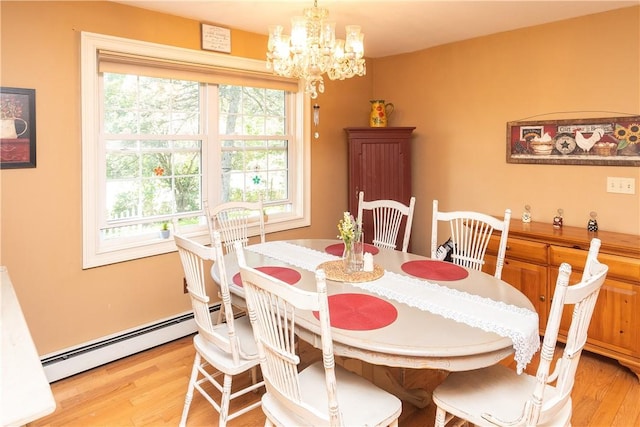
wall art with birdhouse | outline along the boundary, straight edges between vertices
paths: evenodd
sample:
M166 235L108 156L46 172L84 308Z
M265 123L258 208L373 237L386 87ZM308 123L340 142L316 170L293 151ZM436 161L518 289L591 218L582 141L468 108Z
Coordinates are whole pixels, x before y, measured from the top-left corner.
M516 121L507 123L507 163L514 163L593 165L622 166L640 166L640 116L538 121Z

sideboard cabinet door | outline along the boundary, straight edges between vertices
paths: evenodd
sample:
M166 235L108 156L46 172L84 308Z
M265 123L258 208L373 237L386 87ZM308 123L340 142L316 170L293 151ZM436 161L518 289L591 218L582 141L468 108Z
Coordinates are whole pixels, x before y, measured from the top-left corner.
M502 273L502 280L508 283L526 295L533 305L539 317L539 325L540 333L543 334L546 326L547 318L547 299L546 295L547 289L547 267L533 263L507 258L504 262ZM486 255L483 270L489 274L495 271L497 257L494 255Z

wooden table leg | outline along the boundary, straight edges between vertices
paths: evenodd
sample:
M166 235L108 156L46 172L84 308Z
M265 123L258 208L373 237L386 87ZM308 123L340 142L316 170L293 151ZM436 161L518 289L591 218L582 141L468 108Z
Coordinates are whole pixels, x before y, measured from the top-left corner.
M381 366L373 365L373 383L385 390L393 394L402 400L410 403L419 408L424 408L431 403L431 392L421 388L407 389L395 378L387 367Z
M418 408L424 408L431 403L431 392L421 388L408 389L399 382L388 367L366 363L356 359L340 358L335 358L344 368L361 376L369 380L381 388L393 394L403 401L410 403Z

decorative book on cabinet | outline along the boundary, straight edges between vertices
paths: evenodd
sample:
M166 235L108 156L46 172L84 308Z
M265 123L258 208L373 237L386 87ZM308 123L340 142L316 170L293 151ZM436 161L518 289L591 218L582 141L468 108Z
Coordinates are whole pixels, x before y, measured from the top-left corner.
M395 200L408 205L411 197L411 143L412 133L415 127L383 127L379 128L363 127L350 127L345 129L348 140L348 210L356 217L358 208L358 195L360 191L364 191L365 200L373 200L386 199ZM364 212L363 217L363 224L366 242L371 242L372 236L372 222L371 215ZM397 238L402 240L402 231ZM402 247L400 242L397 247ZM405 229L403 224L401 230Z
M577 283L581 277L591 238L598 237L602 242L598 259L609 267L606 281L601 289L588 332L588 339L585 349L617 360L636 374L640 381L640 236L606 231L589 232L586 228L564 226L560 229L553 228L552 224L536 222L526 223L511 219L502 279L519 289L531 300L539 313L541 334L543 334L560 264L567 261L572 267L571 284ZM494 271L499 237L493 235L487 251L485 271ZM567 309L561 322L560 340L566 337L571 314Z

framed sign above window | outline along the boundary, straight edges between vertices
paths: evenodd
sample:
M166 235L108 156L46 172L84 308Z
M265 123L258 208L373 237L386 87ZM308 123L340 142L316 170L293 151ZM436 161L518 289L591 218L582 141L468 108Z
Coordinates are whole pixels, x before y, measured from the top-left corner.
M201 46L203 50L208 50L226 53L231 53L231 34L230 29L211 25L202 23L201 26Z
M623 166L640 166L640 116L538 121L520 121L507 123L507 163L513 163L592 165Z
M35 89L28 89L0 87L0 169L36 168Z

